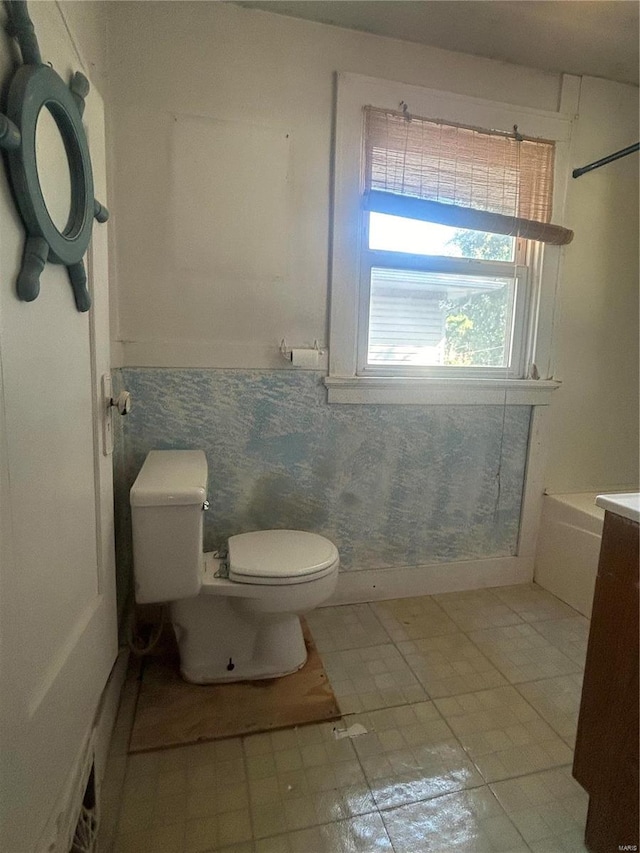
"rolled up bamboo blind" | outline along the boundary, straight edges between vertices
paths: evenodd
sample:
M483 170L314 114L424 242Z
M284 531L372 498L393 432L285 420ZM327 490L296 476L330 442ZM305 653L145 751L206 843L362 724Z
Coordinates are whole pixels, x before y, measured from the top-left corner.
M551 142L450 124L365 106L365 205L367 209L472 229L517 236L558 245L569 243L573 238L573 231L551 224L555 145Z

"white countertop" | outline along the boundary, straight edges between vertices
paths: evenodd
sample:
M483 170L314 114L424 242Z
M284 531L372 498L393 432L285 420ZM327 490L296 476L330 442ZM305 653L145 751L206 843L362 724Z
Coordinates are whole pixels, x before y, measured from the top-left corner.
M620 494L613 494L599 495L596 499L596 505L601 507L607 511L612 512L635 522L640 522L640 493L622 493Z

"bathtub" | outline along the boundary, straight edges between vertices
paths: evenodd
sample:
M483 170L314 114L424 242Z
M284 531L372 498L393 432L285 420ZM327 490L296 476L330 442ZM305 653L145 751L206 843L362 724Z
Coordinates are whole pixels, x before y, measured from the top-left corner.
M534 570L534 581L587 617L591 617L591 611L605 511L595 505L596 496L602 492L544 495L543 505Z

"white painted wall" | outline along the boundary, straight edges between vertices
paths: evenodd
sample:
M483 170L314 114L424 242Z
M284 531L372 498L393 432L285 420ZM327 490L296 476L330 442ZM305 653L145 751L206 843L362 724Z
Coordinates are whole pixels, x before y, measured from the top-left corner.
M330 170L335 71L349 71L551 110L558 109L559 76L472 57L213 2L134 2L110 6L110 74L114 106L114 205L117 228L117 325L113 336L121 343L122 363L141 365L238 367L283 367L276 348L283 336L293 347L327 341ZM250 203L242 178L236 191L211 173L229 174L261 166L260 157L241 156L259 134L288 138L288 158L275 166L287 172L287 198L267 202L268 167L256 184L256 203L276 224L278 265L264 263L255 253L255 235L247 232L240 208ZM227 143L205 149L212 168L199 173L211 196L207 207L199 195L187 212L182 199L174 200L172 187L178 167L172 157L175 116L227 129ZM190 228L200 238L201 250L190 266L184 245L175 238ZM215 224L223 215L228 222L221 247Z
M114 105L114 159L113 194L117 232L114 350L115 364L178 367L284 367L276 349L283 336L292 347L327 341L331 149L335 71L347 71L548 110L559 109L560 75L217 3L132 2L109 5L110 80ZM576 241L566 252L560 290L562 312L556 319L557 366L564 385L553 405L551 460L547 485L556 492L632 483L637 469L637 155L573 182L565 224L576 229ZM574 163L580 165L637 139L637 89L592 79L583 79ZM287 150L276 165L287 177L278 202L269 199L267 175L255 184L262 215L276 224L273 249L279 264L263 264L240 210L253 201L241 180L235 196L229 175L260 163L259 153L249 149L260 133L287 140ZM204 148L212 168L199 166L202 182L191 206L175 193L176 181L191 153L175 162L176 125L191 121L226 132L226 143ZM215 224L223 216L226 223L223 246ZM189 251L189 235L197 240L199 252Z
M567 219L577 236L566 249L559 287L555 341L556 375L563 383L550 408L550 450L546 489L553 493L625 489L638 489L638 416L639 412L638 339L639 228L638 217L638 154L634 154L570 181L567 199ZM574 164L580 167L638 141L638 88L592 78L583 78L574 137Z

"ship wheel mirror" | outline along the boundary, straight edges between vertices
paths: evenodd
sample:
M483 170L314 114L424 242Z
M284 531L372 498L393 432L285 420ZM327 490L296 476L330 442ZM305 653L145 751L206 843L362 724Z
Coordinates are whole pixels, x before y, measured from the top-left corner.
M32 23L24 0L11 0L6 4L9 11L9 33L18 40L25 64L19 67L11 81L8 94L6 115L0 115L0 147L6 150L6 160L15 197L27 234L22 265L17 281L17 295L23 301L33 301L40 292L40 275L47 261L66 266L78 311L87 311L91 305L83 259L90 241L94 217L101 223L107 220L109 213L94 197L91 161L82 119L85 98L89 91L89 81L78 71L67 86L51 66L42 63Z

